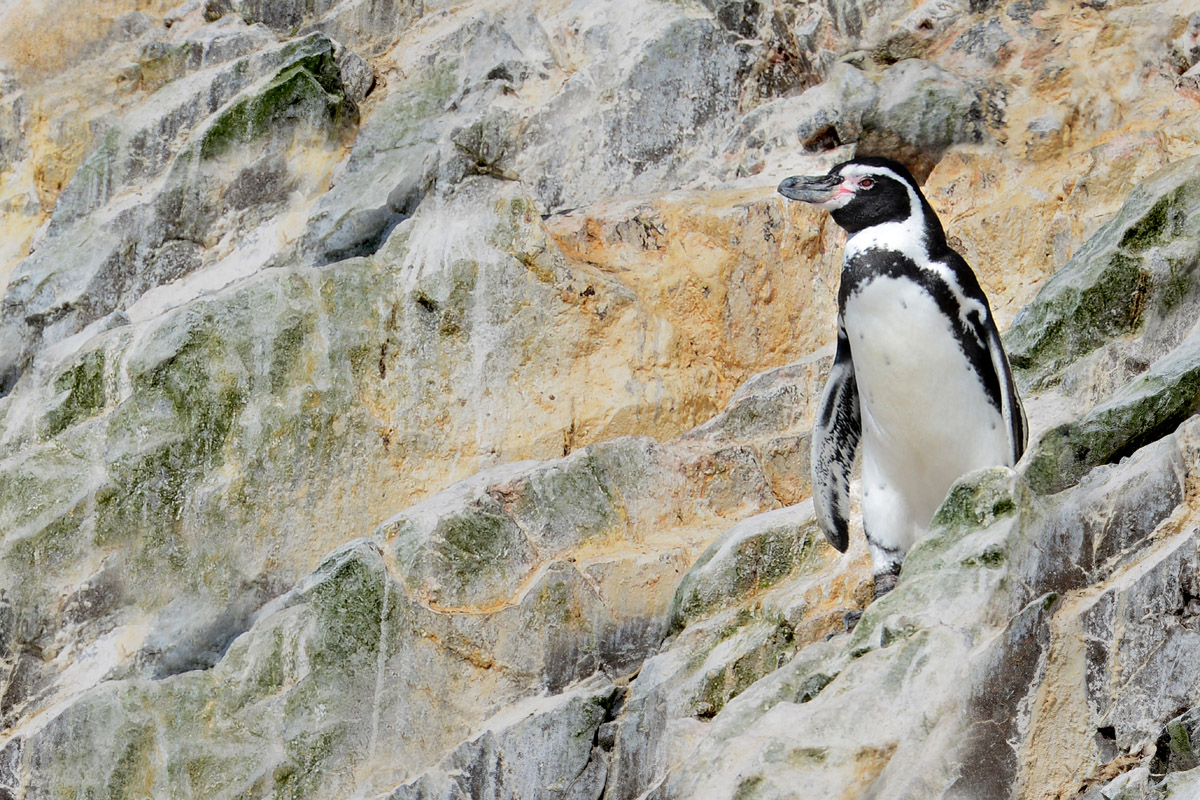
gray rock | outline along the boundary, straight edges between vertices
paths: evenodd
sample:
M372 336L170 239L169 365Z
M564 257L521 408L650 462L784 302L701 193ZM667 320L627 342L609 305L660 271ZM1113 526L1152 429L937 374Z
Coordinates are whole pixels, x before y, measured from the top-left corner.
M1174 773L1167 775L1158 788L1163 798L1177 797L1182 798L1193 797L1200 793L1200 770L1195 769L1182 773Z
M483 800L515 800L532 797L561 798L573 800L599 800L607 775L607 756L597 734L620 697L616 687L582 684L549 699L540 698L505 710L500 718L487 721L482 732L455 749L432 770L385 795L379 800L436 800L465 797Z
M1027 385L1040 386L1050 382L1067 364L1118 337L1145 327L1149 346L1141 358L1156 359L1178 343L1195 322L1197 255L1200 250L1200 230L1197 226L1200 191L1196 158L1174 164L1145 179L1131 194L1119 213L1095 234L1046 283L1035 299L1017 315L1005 340L1013 365L1020 370Z
M1050 527L1060 532L1054 539L1053 547L1028 547L1026 557L1014 563L1013 570L1027 590L1017 594L1021 605L1046 592L1064 592L1093 584L1107 577L1131 552L1135 552L1184 499L1188 467L1183 458L1177 436L1169 435L1136 452L1119 463L1096 468L1080 481L1075 491L1042 500L1044 513L1052 522ZM1025 467L1026 478L1032 478L1041 465L1035 456Z
M1114 462L1140 447L1169 433L1196 411L1195 399L1200 388L1200 328L1197 328L1180 346L1154 364L1149 371L1122 387L1106 401L1072 421L1050 430L1031 448L1027 472L1031 484L1038 492L1051 493L1071 485L1095 466Z
M885 153L904 161L918 177L926 176L950 145L981 142L986 137L985 104L980 88L932 63L916 59L905 59L884 71L878 84L878 102L864 113L862 121L863 130L858 149L860 153Z
M811 501L753 517L737 525L711 545L681 580L673 601L672 627L679 630L700 616L706 616L795 575L796 571L805 567L813 550L824 546L824 539L813 517Z
M221 0L210 13L213 17L233 10L249 23L261 23L284 35L317 30L352 47L375 54L394 42L398 35L424 13L424 4L413 0L259 0Z
M1158 739L1154 762L1151 768L1153 774L1161 774L1193 771L1200 767L1200 742L1196 739L1200 731L1200 707L1189 710L1167 723Z
M1171 56L1181 67L1180 71L1186 73L1200 62L1200 11L1190 17L1186 29L1175 39L1170 42Z
M181 41L153 40L142 47L137 59L139 79L144 87L154 89L203 69L211 68L268 49L277 42L277 37L268 29L260 25L247 26L235 17L230 16L196 30ZM229 92L227 87L218 83L218 94L213 98L219 106L222 92ZM188 92L184 85L177 85L172 93Z
M989 68L1005 63L1010 54L1010 46L1015 40L1004 28L999 19L991 18L970 28L955 40L953 48L962 52Z
M61 196L43 243L13 271L4 300L6 337L20 339L23 346L5 351L0 373L19 374L40 349L77 333L90 323L127 308L151 288L176 281L199 268L223 231L238 226L252 227L278 212L294 178L280 151L301 131L337 139L355 119L356 111L343 94L329 39L313 36L187 76L190 91L182 92L178 80L152 96L142 115L131 115L126 129L111 127ZM147 200L130 197L133 185L160 178ZM255 153L245 147L253 142L260 149Z
M980 142L989 136L989 99L982 83L962 78L929 62L911 58L892 64L876 78L848 63L838 63L829 70L826 80L797 96L781 98L765 104L742 117L726 146L727 152L740 158L736 174L752 174L774 159L773 151L788 153L801 149L814 153L834 151L846 145L856 145L857 154L883 154L904 161L922 180L951 145Z
M370 94L376 82L373 66L366 59L348 48L335 46L334 55L342 85L349 100L356 104L360 103Z
M1086 686L1079 686L1084 735L1112 729L1114 756L1151 742L1174 709L1197 691L1190 664L1197 647L1189 627L1194 531L1178 532L1149 569L1128 558L1179 502L1183 464L1190 465L1195 423L1182 432L1138 453L1135 459L1057 497L1060 506L1037 506L1010 471L983 472L959 482L937 515L933 532L910 553L896 591L870 606L851 635L800 648L785 667L744 661L737 646L713 645L715 641L739 641L756 628L746 611L770 602L759 594L707 619L694 619L638 675L621 719L610 792L612 797L731 797L754 790L760 797L785 797L798 784L836 793L858 784L864 774L887 796L958 797L1001 796L1018 781L1029 755L1047 735L1036 692L1051 665L1068 656L1086 659ZM725 658L756 674L703 725L692 665L720 663ZM1127 484L1142 492L1109 504L1101 518L1066 519L1064 508L1085 516ZM1088 583L1108 589L1065 604L1059 591ZM915 696L940 698L910 717L902 705ZM988 633L983 646L970 646L996 617L1007 621L997 635ZM1054 566L1081 560L1089 574L1073 578ZM930 662L959 663L954 683L941 683L945 673ZM954 757L927 760L928 747L952 747ZM1081 649L1078 657L1062 653L1065 641ZM890 698L885 705L874 701L882 691ZM886 753L876 762L866 753Z
M163 18L128 14L76 58L119 53L118 114L96 120L97 144L13 279L0 333L0 718L0 795L28 797L796 797L980 798L1043 791L1152 798L1194 790L1200 606L1193 490L1198 480L1194 162L1152 178L1080 256L1088 265L1049 285L1012 337L1030 383L1058 388L1074 416L1039 439L1022 465L964 477L908 559L897 587L846 632L843 615L866 604L870 578L860 535L844 558L823 545L805 502L807 437L829 352L755 376L715 418L673 441L607 435L649 420L664 403L658 359L687 357L687 342L650 343L676 335L616 269L578 262L538 218L580 203L804 165L816 169L856 147L913 155L927 169L945 148L984 145L1004 122L1003 91L976 79L1032 43L1039 2L900 5L879 2L631 4L625 17L594 5L488 7L434 2L194 0ZM29 110L21 87L0 80L0 168L27 167ZM672 230L643 198L603 241L648 256ZM561 386L584 384L595 428L577 435ZM616 333L634 345L627 364L590 356ZM371 91L372 58L383 80L359 129L349 108ZM5 197L4 213L41 214L29 192ZM1050 118L1028 130L1054 147L1068 127ZM756 299L731 292L726 318L754 315ZM737 344L744 365L763 353ZM518 450L541 460L504 464Z
M559 95L534 113L524 126L524 146L513 167L517 175L534 187L540 203L549 213L615 195L644 192L656 187L679 185L680 172L688 160L705 151L705 143L722 135L733 122L747 65L734 35L706 20L679 16L663 27L661 19L646 21L661 30L654 40L624 55L617 75L598 64L569 78ZM605 21L586 32L592 47L602 47L620 34L615 22ZM563 129L578 132L565 142L560 134Z
M26 98L17 81L0 71L0 175L12 168L14 164L24 158L27 151L26 132L28 111Z
M1200 690L1200 672L1193 666L1195 656L1200 650L1200 631L1196 631L1196 610L1191 603L1200 593L1196 580L1196 536L1194 532L1176 537L1146 573L1130 586L1116 586L1101 594L1081 612L1080 623L1088 638L1088 677L1089 701L1096 719L1115 730L1117 747L1124 750L1150 741L1162 724Z
M878 87L864 72L848 64L838 63L831 68L825 81L796 96L777 99L759 106L741 119L725 147L727 153L739 157L739 173L746 174L763 164L773 153L787 153L800 149L815 152L823 152L858 142L863 133L863 116L878 103Z

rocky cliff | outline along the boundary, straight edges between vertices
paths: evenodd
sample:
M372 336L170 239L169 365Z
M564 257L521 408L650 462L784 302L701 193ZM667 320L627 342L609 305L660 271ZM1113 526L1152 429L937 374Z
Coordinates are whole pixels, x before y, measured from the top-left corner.
M0 2L0 797L25 798L949 798L1200 797L1200 112L1200 13L1186 0L930 0L586 2L582 0L119 0L48 3ZM808 500L808 428L829 361L842 235L826 218L774 194L782 176L818 172L855 152L898 155L919 174L955 245L975 267L1006 333L1035 435L1021 465L967 476L953 490L889 596L869 606L871 579L859 531L845 557L823 543ZM844 614L866 608L849 633Z

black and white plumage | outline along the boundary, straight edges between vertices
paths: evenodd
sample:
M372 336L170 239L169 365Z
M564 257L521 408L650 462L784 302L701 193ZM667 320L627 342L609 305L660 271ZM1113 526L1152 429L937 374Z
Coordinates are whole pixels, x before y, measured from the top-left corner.
M779 186L780 194L830 211L834 221L848 232L838 298L837 346L834 364L819 407L812 440L812 487L817 518L831 545L844 552L848 544L849 488L854 459L861 444L864 529L872 558L877 597L893 588L904 556L926 528L953 482L967 472L992 465L1014 465L1023 453L1027 440L1026 419L986 296L964 258L948 246L942 225L907 169L888 159L860 158L837 165L825 176L786 178Z

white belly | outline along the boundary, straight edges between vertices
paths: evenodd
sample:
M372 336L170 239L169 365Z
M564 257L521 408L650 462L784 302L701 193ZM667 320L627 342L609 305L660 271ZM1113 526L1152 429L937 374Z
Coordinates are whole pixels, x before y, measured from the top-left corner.
M864 516L876 516L874 535L908 545L917 532L906 528L924 529L952 483L964 473L983 467L1007 463L1009 450L1002 416L987 398L979 378L969 364L948 322L930 296L908 280L880 277L863 286L848 300L842 316L850 345L862 412L864 473ZM883 503L889 507L868 509Z

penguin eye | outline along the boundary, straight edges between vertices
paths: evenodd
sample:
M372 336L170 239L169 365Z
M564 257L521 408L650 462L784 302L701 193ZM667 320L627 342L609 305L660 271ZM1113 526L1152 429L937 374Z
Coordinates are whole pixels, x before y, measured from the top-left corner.
M867 177L869 178L862 178L859 183L860 188L865 189L869 189L873 187L875 183L874 179Z

